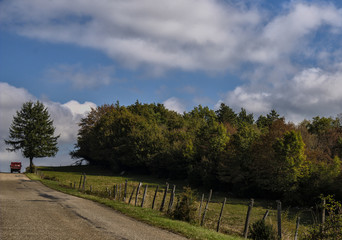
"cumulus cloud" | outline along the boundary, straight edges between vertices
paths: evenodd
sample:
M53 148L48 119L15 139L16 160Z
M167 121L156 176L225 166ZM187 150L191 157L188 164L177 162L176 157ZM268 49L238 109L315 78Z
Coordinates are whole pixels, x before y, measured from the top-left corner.
M235 90L227 94L227 96L224 102L226 102L230 104L236 108L243 107L248 111L251 112L257 112L255 113L265 112L270 109L270 104L269 100L270 94L265 92L249 92L245 89L242 87L237 87Z
M91 88L96 87L102 85L109 85L114 78L113 76L114 72L114 68L110 66L97 66L96 68L92 68L84 69L81 65L78 64L74 65L61 65L54 68L51 68L46 71L46 77L52 81L59 82L71 82L74 88L80 89L87 88Z
M32 95L26 90L22 88L17 88L8 84L4 82L0 82L0 107L1 111L0 118L0 133L2 137L1 141L3 141L5 137L3 137L8 135L8 130L12 121L14 115L15 115L16 111L20 110L23 103L29 101L36 101L36 98Z
M67 153L72 149L73 144L76 142L78 129L78 123L83 116L93 108L96 108L95 104L90 102L80 103L74 100L72 100L64 104L45 100L42 101L48 110L56 128L55 135L60 135L60 138L58 139L60 151L56 157L58 159L58 163L67 162L68 164L73 163ZM17 88L4 82L0 82L0 107L1 111L0 120L1 121L0 128L1 139L0 148L0 171L8 171L8 162L15 160L23 160L20 152L14 153L6 151L6 146L3 140L8 138L9 130L13 117L16 113L16 111L20 111L22 104L28 101L36 101L38 99L23 88ZM35 160L35 163L43 163L49 165L57 162L54 160L50 161L46 159L42 159L38 160ZM25 165L28 163L24 160Z
M164 105L167 109L172 110L178 113L182 114L184 113L186 109L184 105L181 101L181 100L175 97L172 97L163 102Z
M339 111L340 99L336 91L339 81L341 71L339 67L329 68L342 60L341 50L337 44L326 44L332 41L341 42L342 10L325 1L290 1L272 12L257 5L234 4L235 1L205 0L159 0L106 1L76 0L72 1L62 0L5 0L0 2L0 19L2 26L28 37L53 42L63 42L96 49L105 53L116 61L133 68L143 67L155 72L172 69L191 71L228 71L250 81L229 92L220 100L238 108L242 107L257 113L264 113L274 108L293 117L326 114L330 111ZM65 81L70 78L76 86L92 87L96 80L108 85L109 80L106 76L111 74L112 69L103 69L104 75L100 79L75 66L70 67L61 66L51 72ZM171 98L165 101L166 106L179 112L184 111L184 107L177 98Z
M3 25L25 36L56 42L72 43L101 50L116 60L120 60L128 66L135 67L141 65L147 65L158 70L176 68L186 70L203 70L207 71L233 69L240 68L243 63L277 65L280 61L283 65L291 55L300 52L311 44L304 40L324 25L330 27L332 33L337 33L342 25L342 16L341 11L331 4L321 3L291 2L270 18L267 10L256 7L243 7L222 1L200 0L191 0L185 1L179 0L169 1L165 0L155 1L151 0L113 1L55 0L48 1L36 0L5 0L0 3L0 20ZM86 77L74 69L65 69L61 68L55 73L59 75L62 69L70 73L64 77L69 79L72 74L77 85L79 80ZM82 81L85 85L93 83L94 77L87 81ZM104 85L109 82L104 78Z
M257 114L266 114L272 109L276 109L289 120L296 122L302 121L305 118L310 119L316 115L325 116L335 116L342 112L342 97L341 93L342 85L342 64L337 64L333 70L325 70L318 68L312 68L304 69L296 74L291 79L271 88L265 87L265 92L259 91L250 85L240 86L234 90L229 92L222 101L236 109L243 107L249 111Z
M273 65L276 61L277 64L281 58L288 57L299 51L301 54L307 50L308 44L306 37L314 35L319 28L323 26L331 27L331 34L333 29L337 29L342 26L342 16L341 11L332 5L328 4L323 5L303 3L291 4L284 12L276 16L263 27L261 34L256 36L256 41L255 41L247 47L247 58L254 62Z
M92 109L90 108L95 108L96 106L95 104L90 102L86 102L82 104L74 100L72 100L64 104L61 104L57 102L47 101L44 102L45 106L47 107L52 119L54 120L54 125L56 129L55 133L60 135L59 141L63 143L75 143L76 141L78 129L78 124L82 117Z
M74 116L81 115L83 116L84 115L89 112L92 108L96 108L96 104L87 101L82 104L74 100L72 100L62 105L63 106L69 108L71 112L72 112Z
M72 43L101 50L111 57L121 60L129 66L147 65L159 69L179 68L185 70L194 70L198 69L211 70L224 69L227 65L235 63L235 57L240 56L239 50L243 47L242 43L247 41L251 31L260 23L261 17L257 9L243 9L219 1L203 0L191 0L187 1L177 0L172 1L162 0L157 2L152 0L114 1L107 1L103 0L95 1L76 0L71 2L64 0L53 0L48 2L40 0L14 0L8 1L4 0L0 5L0 21L6 26L25 36L56 42Z

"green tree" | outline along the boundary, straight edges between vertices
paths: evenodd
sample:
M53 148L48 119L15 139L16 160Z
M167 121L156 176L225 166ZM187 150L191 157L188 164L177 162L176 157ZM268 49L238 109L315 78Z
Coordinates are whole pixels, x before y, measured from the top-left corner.
M252 124L254 123L254 117L252 113L248 114L247 113L246 109L242 108L241 109L240 114L239 112L237 119L238 117L238 122L239 124L243 123Z
M192 184L203 185L207 187L212 187L217 181L217 169L218 159L221 154L221 152L225 150L226 146L229 141L229 137L227 131L223 125L217 121L217 117L214 111L209 109L208 107L203 107L200 105L185 115L188 131L192 138L193 146L193 157L191 161L189 161L189 179Z
M254 187L251 183L252 171L251 167L253 164L253 157L252 146L253 144L259 136L257 129L252 125L244 123L239 126L237 133L233 134L229 143L228 144L226 152L219 160L219 177L220 181L226 185L230 186L234 192L241 195L251 191L249 189Z
M33 172L33 159L35 158L50 157L55 156L58 151L57 142L58 136L54 136L55 129L53 125L53 120L51 120L47 109L42 103L38 101L34 103L30 101L23 104L21 110L17 112L13 119L12 123L9 130L9 140L5 140L6 144L12 146L6 150L10 151L16 151L21 150L24 157L30 159L30 171Z
M331 118L321 117L318 116L314 117L311 123L308 123L307 127L310 133L320 135L322 134L334 126L334 120Z
M284 119L278 119L271 124L268 130L261 135L252 145L251 151L253 164L251 166L252 177L257 185L258 193L262 193L264 195L275 197L281 197L277 191L277 188L274 183L274 180L277 176L279 170L282 170L278 164L276 155L275 150L273 146L279 139L282 139L286 132L294 130L294 126L290 124L285 123Z
M299 132L293 131L286 132L283 137L278 139L273 146L275 153L275 170L273 173L273 187L274 187L273 191L277 192L282 192L287 200L290 200L291 198L297 190L301 179L309 175L309 169L308 162L306 162L305 145Z
M262 115L261 114L256 122L257 126L261 129L266 127L266 128L270 127L273 122L279 119L280 119L279 114L273 109L266 117Z
M223 103L221 103L220 108L216 111L215 112L217 116L219 122L224 123L228 123L234 126L237 124L237 114L228 106Z
M106 114L118 108L120 108L118 103L115 105L106 105L100 106L95 109L92 109L85 118L82 118L79 124L80 129L79 127L77 142L74 150L69 153L73 159L78 159L76 163L80 164L84 161L86 161L90 164L95 165L98 163L95 158L97 157L93 153L94 148L98 146L97 132L95 131L95 127L104 116Z

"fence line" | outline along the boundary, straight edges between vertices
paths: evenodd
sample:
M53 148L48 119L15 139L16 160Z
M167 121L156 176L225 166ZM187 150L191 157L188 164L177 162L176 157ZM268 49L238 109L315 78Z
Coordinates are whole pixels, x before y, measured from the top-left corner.
M116 184L113 187L113 192L106 187L105 195L111 199L126 202L128 190L128 180L125 180L125 182ZM163 211L165 206L168 206L166 210L167 213L171 213L173 208L176 195L176 185L173 185L169 198L168 205L166 205L166 199L168 195L169 191L169 183L166 183L161 202L160 206L159 211ZM141 203L138 205L140 189L144 183L140 182L137 186L130 185L132 188L132 190L127 204L131 204L133 197L134 192L135 194L135 201L134 206L144 207L148 193L148 186L146 183L142 197ZM201 218L200 224L202 227L205 223L206 216L212 196L212 190L210 190L203 213L202 214L202 210L204 199L204 194L202 194L198 210L198 217ZM87 177L85 173L81 173L78 186L78 191L91 194L98 194L100 191L94 190L92 185L89 185L89 191L85 191L87 182ZM243 233L243 237L247 238L254 201L254 199L251 199L250 204L249 202ZM278 239L282 239L282 221L281 216L282 210L281 201L278 200L276 201L277 205L277 221ZM218 217L216 231L219 232L220 230L221 223L224 213L224 207L225 207L227 198L224 198ZM156 201L159 189L159 185L156 185L151 206L152 209L155 209ZM298 216L296 220L296 226L294 234L294 239L298 239L298 231L300 223L300 217ZM325 220L325 203L323 203L322 220L323 224ZM68 183L70 188L76 189L76 181ZM44 173L38 170L34 173L44 179ZM263 216L262 220L265 221L269 214L270 210L266 210L265 214ZM101 197L103 195L100 190Z

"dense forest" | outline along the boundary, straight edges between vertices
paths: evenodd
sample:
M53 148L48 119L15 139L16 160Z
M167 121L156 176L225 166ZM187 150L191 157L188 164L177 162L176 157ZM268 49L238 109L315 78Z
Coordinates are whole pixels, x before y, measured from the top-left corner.
M242 108L239 113L234 112L230 107L222 103L217 112L202 106L195 107L192 111L181 114L168 110L161 104L143 104L138 102L129 106L122 106L118 103L111 105L104 105L92 110L81 122L75 149L70 153L73 158L85 160L91 165L102 165L117 171L127 171L152 174L162 177L174 179L183 179L193 186L211 188L229 193L238 197L280 198L291 204L309 204L321 194L334 194L338 199L342 199L342 176L341 172L342 142L342 120L338 118L315 117L311 120L304 120L298 125L288 122L274 110L265 116L261 115L256 121L253 115Z

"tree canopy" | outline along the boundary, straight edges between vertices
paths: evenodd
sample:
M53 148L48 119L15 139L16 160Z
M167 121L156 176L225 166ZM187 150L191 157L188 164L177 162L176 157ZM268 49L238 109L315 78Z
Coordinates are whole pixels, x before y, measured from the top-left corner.
M47 109L42 103L38 101L34 103L30 101L23 104L21 110L16 112L9 130L9 139L4 142L11 147L7 148L8 151L22 151L23 157L30 159L30 171L32 171L33 163L34 158L50 157L55 156L58 151L57 142L58 136L54 136L55 129L53 125L53 120L51 120Z
M342 128L339 119L314 117L312 121L305 120L297 125L287 122L274 109L265 116L261 116L255 122L253 113L249 113L243 108L237 114L232 108L222 103L217 111L199 105L192 110L181 114L168 110L161 104L143 104L138 101L134 104L129 106L111 105L104 105L92 110L86 117L81 120L77 144L71 154L75 159L83 159L94 165L104 165L118 171L126 170L147 173L165 177L183 179L191 185L223 190L244 197L261 197L282 198L292 202L301 203L306 203L308 199L313 199L321 194L334 194L342 200L341 180Z

